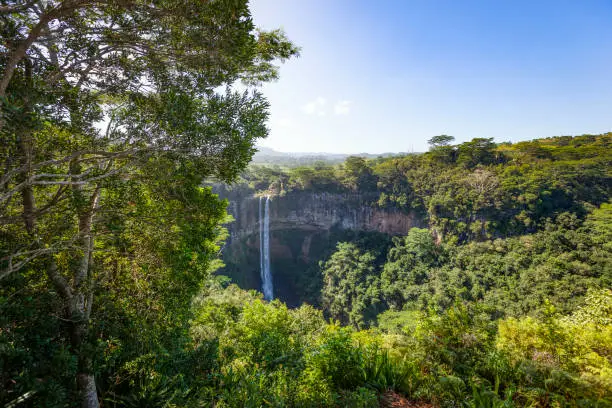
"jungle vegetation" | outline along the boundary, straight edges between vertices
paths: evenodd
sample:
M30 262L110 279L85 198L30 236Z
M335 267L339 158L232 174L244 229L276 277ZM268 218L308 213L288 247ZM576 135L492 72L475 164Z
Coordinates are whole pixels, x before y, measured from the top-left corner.
M282 196L304 191L364 195L374 208L389 208L415 214L428 222L429 228L412 228L407 235L386 239L374 233L345 234L346 240L329 249L317 270L306 270L304 289L306 300L322 310L324 317L344 327L351 327L357 344L377 338L401 361L418 361L415 370L428 373L430 384L419 391L402 391L413 398L433 401L440 406L608 406L611 388L609 374L612 338L610 332L612 269L612 205L610 198L612 183L612 134L538 139L526 142L497 144L491 139L477 139L453 146L453 137L444 135L431 138L429 153L370 159L354 156L339 165L322 161L308 167L250 166L230 188L237 192L257 192ZM517 375L531 378L532 369L542 375L541 384L477 371L502 362ZM562 378L568 381L595 380L563 391L546 387ZM600 336L599 350L585 346L583 357L571 353L589 343L581 334ZM604 365L596 367L572 366L571 361L585 361L587 353ZM601 385L599 397L586 397L579 391L597 388L596 383ZM421 342L425 325L429 331L430 350ZM591 323L578 323L583 315L593 313ZM445 387L457 387L453 397ZM597 380L588 373L599 372ZM480 360L489 354L493 360Z
M248 167L257 140L267 135L268 104L256 87L278 76L278 63L298 55L299 49L280 31L257 30L245 0L194 1L190 0L55 0L47 1L0 1L0 298L0 405L7 407L336 407L377 407L382 394L393 391L415 401L448 407L573 406L603 407L612 405L612 274L611 134L562 137L510 144L481 138L453 146L452 136L432 137L429 153L377 159L350 157L338 165L323 163L289 169L271 166ZM415 230L375 248L368 239L343 242L322 260L318 275L321 283L316 304L290 308L279 301L265 302L259 293L244 291L213 272L221 266L219 251L226 236L227 206L206 184L212 179L240 188L283 195L295 190L373 193L372 206L391 206L423 216L431 228Z

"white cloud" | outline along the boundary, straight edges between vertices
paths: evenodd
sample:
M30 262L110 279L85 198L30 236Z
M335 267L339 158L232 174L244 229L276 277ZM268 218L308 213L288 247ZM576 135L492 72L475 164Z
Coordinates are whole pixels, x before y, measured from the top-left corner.
M326 110L327 100L324 98L319 96L314 100L302 106L302 111L309 115L326 116Z
M326 116L327 114L342 115L348 115L351 109L352 101L346 100L338 100L332 105L327 103L327 99L320 96L315 99L307 103L300 108L304 113L308 115L319 116Z
M352 102L347 100L343 100L335 103L334 108L334 114L337 115L347 115L350 113Z

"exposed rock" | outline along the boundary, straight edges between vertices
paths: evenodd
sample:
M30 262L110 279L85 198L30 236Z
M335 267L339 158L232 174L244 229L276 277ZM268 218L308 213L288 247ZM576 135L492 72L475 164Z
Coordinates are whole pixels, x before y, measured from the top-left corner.
M281 196L273 196L270 200L270 238L271 268L274 281L275 295L293 307L305 301L317 303L312 295L320 279L318 262L329 255L339 240L345 240L348 233L362 231L377 232L392 235L405 235L412 227L422 227L426 224L418 216L392 208L381 209L376 206L377 194L354 194L294 192ZM228 266L221 272L228 275L244 289L260 289L259 264L259 198L247 189L240 191L231 191L226 194L219 192L229 200L228 212L236 219L227 226L230 233L230 239L224 250L224 260Z
M392 235L405 235L410 228L423 225L422 221L413 214L409 214L394 208L380 209L371 204L375 196L364 194L347 194L297 192L271 198L270 207L270 231L285 229L320 230L330 230L333 226L342 229L365 230L382 232ZM232 240L259 232L259 197L251 196L242 197L230 197L229 212L236 220L229 225L230 235Z

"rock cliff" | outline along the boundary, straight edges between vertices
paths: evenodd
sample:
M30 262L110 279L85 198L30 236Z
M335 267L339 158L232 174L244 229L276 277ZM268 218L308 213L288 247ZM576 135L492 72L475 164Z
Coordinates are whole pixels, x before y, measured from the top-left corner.
M353 230L376 231L392 235L405 235L410 228L423 224L412 214L408 214L394 208L382 209L376 207L372 203L376 196L364 194L347 194L325 193L296 192L281 196L271 197L270 206L270 230L298 229L305 230L328 230L335 228L346 230ZM259 197L255 196L231 197L228 211L236 220L228 226L232 240L250 235L259 231Z
M290 305L297 305L305 301L316 303L316 294L320 285L319 261L329 256L339 241L349 240L359 234L405 235L411 227L424 227L424 221L412 213L406 213L394 208L381 209L374 205L378 195L358 194L347 194L300 191L270 198L270 249L275 295ZM221 191L219 195L229 200L228 212L235 218L228 226L230 237L223 253L226 268L222 273L227 274L242 287L249 289L260 289L259 264L259 198L250 191Z

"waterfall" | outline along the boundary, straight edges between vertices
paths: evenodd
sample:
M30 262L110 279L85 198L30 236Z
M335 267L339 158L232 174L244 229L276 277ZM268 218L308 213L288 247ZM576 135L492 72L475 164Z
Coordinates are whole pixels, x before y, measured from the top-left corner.
M262 291L264 295L264 299L269 300L273 300L273 291L272 276L270 266L269 226L269 196L266 198L264 207L262 211L262 196L259 200L260 252L260 271L262 283ZM262 217L262 213L263 211L263 220Z
M258 219L259 225L259 243L260 249L259 247L260 257L260 276L263 283L264 277L264 267L263 244L263 215L262 198L260 195L259 200L259 215Z

